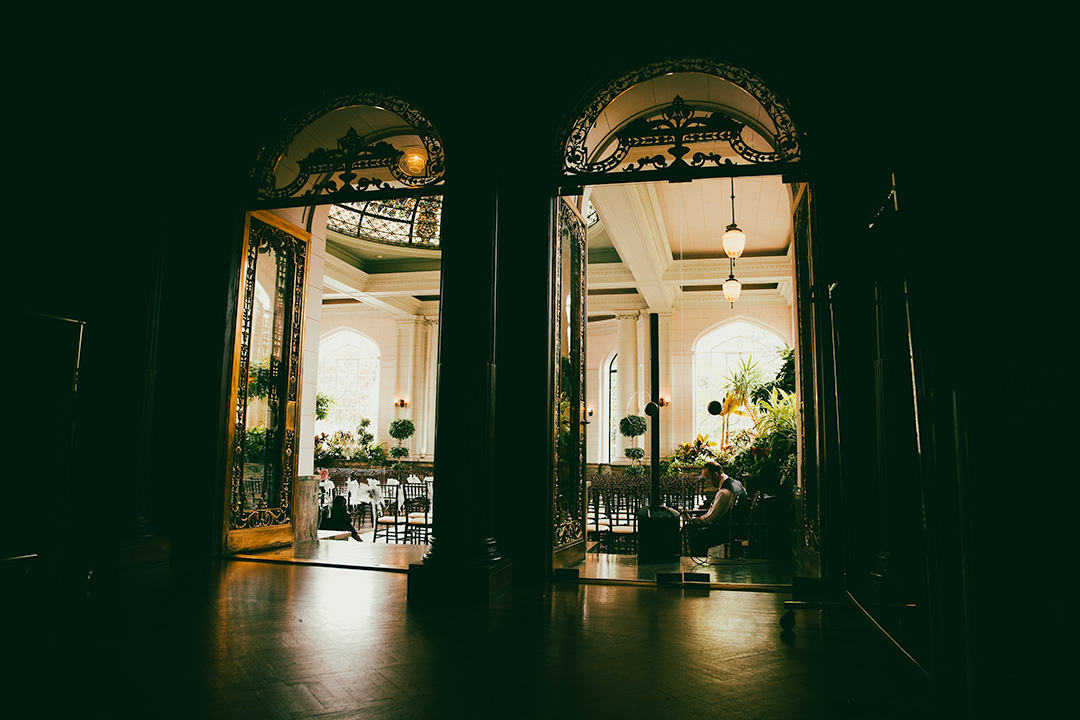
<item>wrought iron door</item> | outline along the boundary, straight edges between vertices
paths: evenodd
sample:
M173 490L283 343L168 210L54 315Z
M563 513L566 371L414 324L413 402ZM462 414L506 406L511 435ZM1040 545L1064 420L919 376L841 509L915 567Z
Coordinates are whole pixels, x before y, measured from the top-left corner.
M556 567L584 560L585 518L585 460L586 424L584 420L585 375L586 224L578 209L565 198L557 198L555 216L555 284L554 301L555 406L554 421L553 544Z
M262 543L255 537L238 541L235 532L260 528L279 528L278 533L291 531L292 491L296 477L305 288L307 275L308 235L269 213L259 212L249 215L244 242L234 351L228 473L229 498L227 518L230 550Z

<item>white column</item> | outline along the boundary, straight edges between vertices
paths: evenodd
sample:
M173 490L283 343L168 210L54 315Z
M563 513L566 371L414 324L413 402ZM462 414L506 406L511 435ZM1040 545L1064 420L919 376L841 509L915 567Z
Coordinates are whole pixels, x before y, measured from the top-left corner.
M634 313L616 315L618 331L618 367L619 405L613 414L613 421L617 424L622 417L632 414L641 415L641 397L638 382L639 375L637 322L639 315ZM621 435L618 431L617 457L612 458L612 462L628 462L625 457L624 450L631 445L628 439Z
M412 419L416 417L423 401L423 388L427 361L425 323L424 318L417 316L409 316L395 319L397 365L396 369L394 418L407 418ZM397 400L405 400L406 406L401 408L396 405ZM411 439L404 444L412 448L415 444L415 440Z
M317 387L319 364L319 341L321 332L322 294L325 259L325 228L329 206L319 206L310 211L314 213L307 269L305 307L304 336L302 354L299 437L299 456L296 462L298 476L313 474ZM300 227L305 225L302 213L289 215L284 211L279 211L275 214L284 215L286 219Z

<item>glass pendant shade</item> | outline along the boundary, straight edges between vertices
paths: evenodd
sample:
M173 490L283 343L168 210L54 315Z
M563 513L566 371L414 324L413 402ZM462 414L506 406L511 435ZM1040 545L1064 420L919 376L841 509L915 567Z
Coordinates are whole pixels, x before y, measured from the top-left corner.
M740 230L736 224L733 223L727 226L727 230L722 237L722 242L724 250L728 257L734 259L738 259L742 254L745 247L746 240L746 236L744 232Z
M426 151L421 147L410 147L405 149L404 154L401 161L404 168L410 175L419 176L425 173L427 158Z
M726 300L731 303L735 302L739 299L741 292L741 282L732 275L729 275L729 277L723 284L723 290Z

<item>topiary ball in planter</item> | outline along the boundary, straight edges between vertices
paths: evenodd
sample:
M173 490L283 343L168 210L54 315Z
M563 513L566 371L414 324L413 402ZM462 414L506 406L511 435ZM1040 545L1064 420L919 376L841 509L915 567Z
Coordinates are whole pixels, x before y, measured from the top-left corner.
M641 465L633 465L626 468L624 472L627 477L636 478L644 477L646 473L646 468Z
M620 420L619 425L620 433L626 437L637 437L645 434L648 426L646 418L642 416L632 415L628 415Z
M629 459L634 460L639 460L643 458L645 454L645 450L642 448L632 447L630 448L626 448L625 452L625 456Z
M415 433L415 426L413 422L406 418L399 418L390 422L388 430L391 437L399 441L407 439Z
M409 453L408 448L398 445L389 449L389 456L395 459L399 459L407 457Z

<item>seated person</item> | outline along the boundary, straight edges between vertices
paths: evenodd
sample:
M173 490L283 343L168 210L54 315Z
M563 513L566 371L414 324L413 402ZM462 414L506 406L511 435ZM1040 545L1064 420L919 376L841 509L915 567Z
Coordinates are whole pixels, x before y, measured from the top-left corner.
M721 465L713 460L705 464L702 470L702 476L706 481L706 493L715 490L715 494L706 512L698 517L691 517L686 511L682 512L685 522L686 543L690 556L701 557L707 556L709 548L730 540L732 516L748 506L746 490L742 482L726 475Z
M349 513L345 496L339 495L334 498L330 515L322 520L319 525L319 530L326 530L349 531L353 539L362 542L362 538L354 527Z

